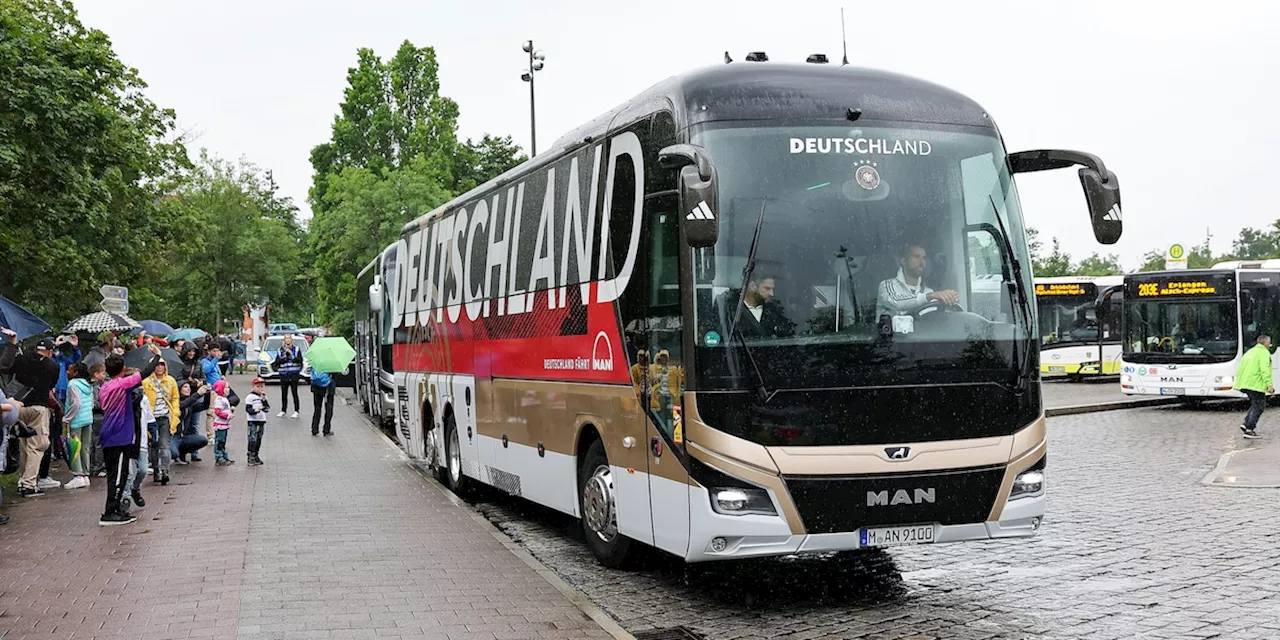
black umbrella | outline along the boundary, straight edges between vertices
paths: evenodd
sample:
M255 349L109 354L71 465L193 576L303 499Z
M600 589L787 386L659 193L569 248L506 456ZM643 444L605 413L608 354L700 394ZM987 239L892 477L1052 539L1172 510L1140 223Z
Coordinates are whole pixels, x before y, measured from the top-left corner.
M140 370L144 368L149 361L152 355L150 351L144 347L139 347L127 352L124 356L124 362L127 367L132 367ZM182 369L182 363L179 355L171 348L160 348L161 356L169 369L169 375L173 376L179 373Z
M63 329L63 333L78 333L82 332L97 333L106 331L115 332L127 332L141 329L141 325L127 316L101 311L88 314L75 319Z

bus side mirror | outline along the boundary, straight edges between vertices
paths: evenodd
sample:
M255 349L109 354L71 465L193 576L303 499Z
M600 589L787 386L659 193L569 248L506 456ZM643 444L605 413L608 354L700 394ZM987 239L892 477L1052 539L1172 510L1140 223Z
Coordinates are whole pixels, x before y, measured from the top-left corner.
M665 147L659 152L658 161L660 166L666 169L678 169L680 178L679 184L681 208L679 215L687 245L696 248L714 246L718 238L719 215L716 171L704 149L696 145L678 144Z
M1101 244L1114 244L1120 239L1123 230L1120 191L1117 176L1106 168L1100 158L1088 153L1065 150L1036 150L1009 154L1008 161L1010 170L1013 174L1057 169L1080 165L1079 176L1089 208L1091 221L1095 237Z
M1109 170L1105 178L1098 172L1090 168L1081 168L1078 173L1088 203L1093 230L1096 239L1102 244L1114 244L1120 239L1123 230L1120 191L1117 176Z
M368 294L369 296L369 310L375 313L381 313L383 309L383 297L380 283L377 283L370 285Z

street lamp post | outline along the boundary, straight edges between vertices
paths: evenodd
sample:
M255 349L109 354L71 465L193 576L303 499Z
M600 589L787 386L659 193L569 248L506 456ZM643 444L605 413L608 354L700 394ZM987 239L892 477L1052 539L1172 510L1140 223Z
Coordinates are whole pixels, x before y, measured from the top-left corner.
M523 43L522 50L529 54L529 67L522 72L522 80L528 82L530 87L530 109L531 143L530 157L536 156L536 128L534 82L534 74L543 68L545 57L544 52L534 49L533 40L528 40Z

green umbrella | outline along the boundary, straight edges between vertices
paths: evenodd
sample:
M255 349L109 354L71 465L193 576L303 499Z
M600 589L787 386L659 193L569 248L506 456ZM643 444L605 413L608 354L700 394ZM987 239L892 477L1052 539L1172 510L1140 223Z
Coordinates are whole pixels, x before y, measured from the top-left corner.
M343 337L323 337L315 339L304 356L313 370L328 373L340 373L354 360L356 353L353 347Z

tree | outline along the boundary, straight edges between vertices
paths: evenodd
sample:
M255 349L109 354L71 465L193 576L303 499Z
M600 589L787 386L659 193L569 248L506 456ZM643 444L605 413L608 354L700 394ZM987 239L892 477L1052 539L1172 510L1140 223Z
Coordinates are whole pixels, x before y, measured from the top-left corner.
M317 293L317 311L324 322L332 324L337 331L347 336L352 330L356 274L379 252L398 237L404 224L417 215L431 210L448 201L452 194L445 188L448 172L446 167L420 156L403 167L383 169L380 174L366 168L348 167L339 174L328 177L325 187L324 214L315 216L311 222L309 250L313 258Z
M220 332L225 321L240 318L242 307L282 299L295 274L300 270L299 246L291 203L275 195L273 181L265 180L258 167L242 161L235 163L219 160L202 151L200 161L168 205L179 211L187 226L188 241L166 257L171 276L164 286L165 298L173 315Z
M1033 257L1032 264L1034 277L1051 277L1072 275L1072 263L1069 255L1061 250L1058 239L1054 238L1052 242L1052 252L1044 258Z
M356 273L380 251L395 240L404 224L525 160L511 138L486 135L478 142L459 144L456 137L457 103L440 94L437 59L433 47L416 47L406 40L391 59L385 62L369 49L359 49L356 66L348 70L348 83L339 115L335 117L330 140L313 148L311 156L314 172L309 200L313 212L306 251L320 319L342 333L350 334Z
M1219 261L1238 259L1236 256L1228 255L1214 256L1207 240L1205 242L1192 248L1187 255L1187 269L1201 269L1210 268ZM1158 271L1165 270L1166 250L1158 249L1153 249L1142 256L1142 264L1137 271Z
M1280 221L1273 223L1270 229L1259 230L1252 228L1242 228L1237 238L1233 243L1233 252L1238 259L1247 260L1259 260L1280 258Z
M175 240L175 225L159 202L168 185L167 176L187 163L181 140L173 134L174 112L158 108L142 94L146 86L136 71L118 60L105 33L82 26L71 3L51 0L0 0L0 161L0 290L0 294L20 301L56 326L84 312L96 310L101 283L127 284L142 294L155 275L155 254Z
M452 190L455 194L462 194L526 161L527 157L514 142L511 136L498 137L485 134L478 144L469 139L458 147L453 157L452 173L453 175Z
M1073 275L1088 276L1095 276L1118 275L1123 273L1118 256L1114 254L1109 254L1104 257L1094 252L1092 255L1082 260L1072 269Z

